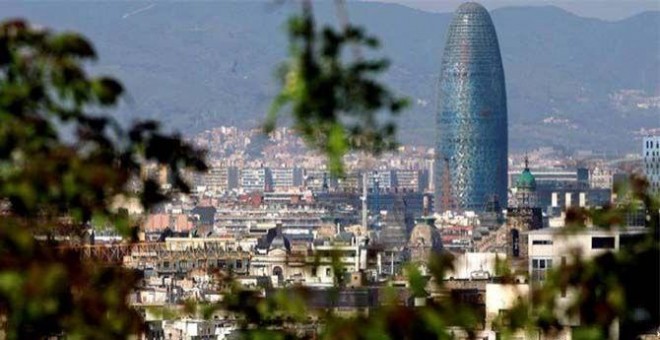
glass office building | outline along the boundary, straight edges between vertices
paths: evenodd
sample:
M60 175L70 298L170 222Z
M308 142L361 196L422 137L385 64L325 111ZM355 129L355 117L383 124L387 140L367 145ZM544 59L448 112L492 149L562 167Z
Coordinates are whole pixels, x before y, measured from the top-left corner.
M507 164L508 142L506 94L504 75L497 36L489 14L485 8L476 3L464 3L456 10L448 32L442 62L439 87L439 106L437 114L437 130L435 172L436 207L439 212L447 210L465 210L482 211L487 200L496 195L500 203L505 205L507 201Z

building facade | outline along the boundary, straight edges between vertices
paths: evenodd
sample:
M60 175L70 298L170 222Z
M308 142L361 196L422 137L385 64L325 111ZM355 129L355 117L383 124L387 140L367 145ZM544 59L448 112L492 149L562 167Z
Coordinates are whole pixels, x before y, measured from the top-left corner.
M397 183L396 184L398 191L411 192L427 192L429 185L429 174L428 170L395 170Z
M651 193L660 194L660 136L652 136L643 138L643 140L644 173L649 182L649 186Z
M274 191L284 191L296 188L302 187L303 183L303 172L301 168L270 168L271 175L273 188Z
M246 192L263 192L272 190L272 176L271 172L269 168L245 168L241 170L241 176L240 180L242 189Z
M536 179L529 169L527 158L525 161L525 168L521 174L516 184L515 205L508 208L507 216L508 220L506 231L506 251L507 255L511 260L512 267L522 272L525 266L528 258L528 244L527 240L529 231L541 229L543 225L542 210L537 206L536 189Z
M239 171L237 167L229 166L213 166L207 171L209 172L200 175L196 183L198 187L204 187L206 190L219 192L238 188L239 184Z
M597 226L593 226L570 232L569 238L567 232L561 228L545 228L529 232L527 242L529 251L528 268L531 288L535 290L543 285L553 269L561 270L566 266L575 263L578 253L582 261L588 261L610 252L617 252L624 247L628 247L632 244L639 244L649 229L632 227L606 229ZM559 322L562 326L573 327L581 325L580 316L571 311L571 307L577 297L584 293L574 287L568 287L568 289L562 289L557 295L555 301L555 313L559 318ZM632 339L633 337L622 335L630 332L626 325L621 330L623 334L619 337L619 322L615 320L610 329L610 339ZM654 274L648 273L649 280L654 280ZM645 292L652 300L653 293Z
M442 63L439 90L439 109L437 113L437 133L434 174L435 178L436 207L440 207L439 212L450 210L465 210L482 211L489 197L496 196L500 202L507 202L507 155L508 151L507 108L504 75L497 36L489 14L485 8L476 3L465 3L459 7L454 16L448 32Z

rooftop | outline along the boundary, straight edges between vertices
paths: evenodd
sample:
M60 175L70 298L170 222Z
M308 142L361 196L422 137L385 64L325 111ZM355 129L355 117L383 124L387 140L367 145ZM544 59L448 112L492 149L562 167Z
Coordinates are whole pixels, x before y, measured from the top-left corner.
M597 236L606 235L610 236L617 235L638 235L650 232L648 228L640 227L622 227L609 229L597 227L589 227L580 229L558 228L545 228L534 230L528 232L529 235L564 235L568 236L573 235L599 235Z

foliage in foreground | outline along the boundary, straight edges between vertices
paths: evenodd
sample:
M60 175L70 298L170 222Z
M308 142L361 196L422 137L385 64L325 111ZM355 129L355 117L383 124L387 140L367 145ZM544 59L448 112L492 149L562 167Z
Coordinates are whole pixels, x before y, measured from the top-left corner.
M90 44L80 36L33 29L26 22L16 21L0 25L0 197L4 197L0 231L0 313L7 338L35 338L59 334L82 338L121 338L141 331L141 318L126 304L126 295L138 283L137 273L80 261L79 253L62 251L34 240L33 234L44 235L53 242L57 235L84 236L92 219L108 222L128 236L136 230L126 216L109 209L116 197L136 195L146 208L166 197L153 179L139 179L141 167L150 160L166 166L173 175L175 190L188 190L178 171L186 167L204 169L198 153L176 136L161 134L154 122L143 122L125 130L101 112L117 104L123 88L114 79L87 76L82 64L96 57ZM290 104L298 130L309 143L329 156L332 171L341 172L341 155L350 148L377 152L394 146L393 125L378 126L374 114L384 108L397 112L404 104L367 76L383 69L384 63L357 61L347 66L340 63L342 44L375 44L358 29L350 26L338 33L329 28L318 34L309 8L291 23L293 56L283 91L274 106L274 112ZM658 324L658 202L647 195L644 182L636 179L629 194L646 208L648 234L616 254L606 254L591 261L579 261L553 273L544 287L532 295L532 306L518 305L499 321L503 333L537 327L551 334L559 323L554 311L554 297L564 289L573 288L583 292L567 312L583 319L577 334L583 338L606 337L610 324L617 318L623 323L622 337L640 333ZM304 290L275 294L265 299L247 291L231 290L222 304L205 309L207 317L214 308L228 309L242 315L241 329L247 337L299 337L299 329L319 330L323 338L451 338L456 327L471 332L479 328L480 314L469 305L449 299L419 309L388 304L367 317L343 318L328 312L321 312L322 324L308 317L315 314L306 308ZM618 227L622 211L616 206L599 211L581 211L571 215L591 218L600 225ZM426 280L412 266L408 273L414 296L423 296ZM438 257L429 268L438 284L450 261ZM135 181L141 182L136 191L127 189ZM276 122L272 115L268 127Z
M160 133L155 122L139 122L125 130L109 116L102 115L103 111L116 105L123 91L121 84L112 78L87 76L84 64L97 58L92 45L81 36L71 33L56 33L32 27L26 22L18 20L0 24L0 193L2 208L0 220L0 313L3 331L8 339L33 339L45 336L63 334L73 338L118 338L137 333L142 325L140 316L127 305L127 295L139 279L138 273L81 260L80 254L56 247L56 240L63 237L71 241L85 236L89 231L92 219L112 226L130 238L137 229L125 215L109 209L117 198L136 197L146 209L167 197L153 178L140 178L141 170L147 162L152 162L167 168L172 175L175 190L188 191L179 171L184 168L205 169L200 152L192 148L177 136ZM45 241L36 241L35 235L42 237Z
M329 26L318 29L313 14L312 1L304 0L300 14L289 19L288 30L290 44L289 61L282 66L281 73L282 89L275 99L266 121L265 132L271 132L275 127L278 115L286 107L293 119L293 127L309 147L327 156L330 172L335 175L343 175L342 157L349 151L364 151L375 155L394 149L396 145L396 126L384 113L389 112L395 116L407 106L407 100L396 96L374 78L389 66L386 59L368 59L361 56L360 48L376 49L379 45L378 39L366 34L362 28L346 23L339 29ZM348 49L352 49L354 61L347 61Z
M643 211L646 217L645 231L622 246L615 252L606 252L594 258L586 259L580 253L567 254L570 260L550 271L545 282L533 286L528 300L522 299L493 320L492 327L505 339L524 335L534 339L541 334L552 337L568 330L563 327L567 321L576 322L572 334L574 339L606 339L612 336L612 326L619 324L618 339L634 339L639 335L654 332L660 323L660 251L659 200L648 193L648 181L632 175L630 188L619 192L620 197L627 197L636 203L633 209ZM430 301L423 307L402 306L393 288L386 288L385 292L392 294L390 302L371 310L369 314L348 317L331 309L323 310L309 308L309 295L303 287L289 287L261 298L258 292L234 289L227 292L228 299L209 308L232 311L244 317L240 326L243 335L249 339L316 337L327 339L409 339L425 338L452 339L458 336L474 337L484 326L484 313L477 305L450 296ZM564 238L584 230L589 219L600 223L592 228L614 230L622 227L623 218L632 206L617 205L593 210L576 209L569 212ZM405 269L412 297L425 297L432 284L442 293L444 273L452 268L452 256L443 255L430 258L429 268L430 276L423 276L414 264ZM499 282L516 290L516 278L504 264L498 274ZM557 298L567 292L576 292L565 306L559 305ZM333 273L343 273L339 268L334 268ZM341 283L335 288L341 289Z

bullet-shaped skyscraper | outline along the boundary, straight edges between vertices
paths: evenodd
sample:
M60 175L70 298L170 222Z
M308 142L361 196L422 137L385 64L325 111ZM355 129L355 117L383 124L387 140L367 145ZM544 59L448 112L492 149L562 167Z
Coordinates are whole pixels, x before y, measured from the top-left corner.
M439 106L437 114L437 132L435 164L435 205L438 212L449 210L464 210L482 211L487 200L497 197L502 206L507 204L507 164L508 142L506 93L504 75L497 36L490 15L484 7L477 3L469 2L461 5L455 13L447 34L439 82Z

